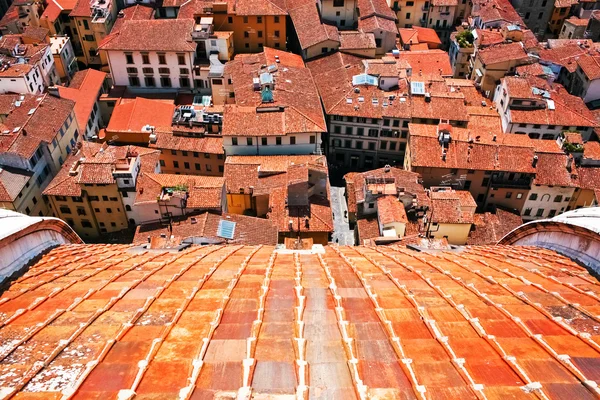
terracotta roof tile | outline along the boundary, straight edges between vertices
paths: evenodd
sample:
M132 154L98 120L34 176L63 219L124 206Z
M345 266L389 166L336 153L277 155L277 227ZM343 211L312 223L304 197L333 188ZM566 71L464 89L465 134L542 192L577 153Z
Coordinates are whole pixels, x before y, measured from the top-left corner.
M573 171L568 171L567 166L569 155L562 153L537 153L538 161L536 168L536 175L533 183L537 185L555 186L574 187L578 186L576 175L575 167L573 162Z
M289 14L300 43L301 48L304 50L308 48L327 41L340 41L337 28L336 26L322 22L316 3L311 0L299 2L289 9Z
M99 97L106 78L107 74L103 72L91 69L76 72L73 79L77 78L77 88L70 86L68 87L58 86L59 97L71 100L75 102L75 115L79 126L83 128L87 125L94 106Z
M19 194L24 189L26 184L31 179L32 175L29 171L13 169L4 166L0 168L0 201L12 203L16 200Z
M234 136L248 134L253 136L276 135L283 135L291 133L318 132L326 132L326 125L317 89L314 83L309 69L305 68L301 56L270 48L265 48L264 52L257 54L245 54L239 55L225 65L225 74L231 77L235 95L235 105L227 105L224 110L224 120L222 132L224 136L230 135ZM274 80L273 103L262 103L261 92L253 90L253 79L266 72L262 67L264 65L274 65L278 68L272 74ZM279 62L275 63L277 55Z
M593 397L582 381L593 381L597 355L593 334L599 325L591 316L598 305L595 277L572 261L549 250L506 246L467 247L459 251L418 252L399 247L325 247L323 253L287 254L272 247L226 246L192 246L181 251L153 250L112 245L62 245L46 253L2 294L2 363L0 369L4 390L45 398L59 395L67 388L77 396L109 398L129 392L133 386L137 396L174 398L181 393L210 398L251 386L254 397L295 396L297 388L310 381L310 389L350 399L366 384L370 393L388 397L417 398L422 387L432 398L519 397L531 381L541 396L551 399ZM413 360L410 369L403 369L402 357Z
M411 28L400 28L399 33L402 44L408 44L429 43L434 44L441 45L441 41L438 35L434 29L414 26Z
M375 38L373 33L369 33L360 31L340 31L339 34L340 47L340 51L346 50L367 49L375 49L376 47Z
M391 223L408 223L408 221L405 209L403 203L394 196L384 196L378 198L377 201L378 216L379 222L383 225Z
M150 148L173 150L196 152L215 154L224 154L223 143L223 139L219 137L197 137L180 135L176 135L171 132L167 132L163 130L156 132L157 139L155 143L149 143Z
M588 55L578 58L577 62L588 79L592 80L600 78L600 56L595 56Z
M508 211L497 209L495 213L474 214L474 226L469 235L467 245L493 245L499 242L509 232L523 224L523 220L519 214Z
M164 174L146 173L139 176L136 185L136 196L135 203L156 202L157 197L162 193L163 188L167 188L186 187L185 191L188 192L187 208L207 210L210 209L221 210L223 189L225 184L225 178L219 177L188 175Z
M477 205L470 192L468 191L442 190L436 191L432 190L429 194L431 199L432 208L431 217L431 221L438 223L461 224L469 224L473 223L473 216Z
M508 0L477 0L473 2L472 15L480 18L485 23L492 23L498 21L505 25L517 24L524 27L525 24L520 16L512 5Z
M124 21L116 31L114 30L102 40L99 46L99 50L134 51L171 51L190 52L196 50L196 44L192 41L191 34L195 23L193 19L172 19L144 20L130 19Z
M520 42L514 42L516 43L499 44L487 47L482 49L477 52L477 57L481 59L482 63L486 66L516 60L524 62L528 60L529 57Z
M62 167L43 192L45 195L62 196L81 196L81 184L89 183L102 184L110 184L115 183L113 172L117 163L122 163L127 158L140 156L140 172L154 172L159 160L159 151L136 146L110 146L92 142L82 141L80 149L69 156ZM77 172L74 174L70 173L71 169Z
M171 239L166 243L178 245L185 239L191 237L200 237L208 239L212 244L261 245L276 245L278 241L278 231L270 220L235 214L226 214L220 215L205 213L200 215L180 220L172 221L170 230L168 225L158 224L147 224L137 226L133 244L146 244L150 236L153 248L163 248L166 241L160 240L162 234ZM221 219L235 223L234 239L227 239L217 236L218 228Z
M143 127L146 125L154 126L156 130L170 130L175 108L173 101L169 100L162 100L148 99L141 97L136 97L133 101L121 102L115 106L106 130L109 135L113 133L124 132L141 132Z
M442 150L437 137L437 127L433 125L409 124L410 141L409 139L411 162L413 166L458 169L468 169L492 171L506 171L526 173L534 173L533 162L534 150L531 139L523 135L506 134L500 133L496 134L496 141L493 140L493 135L477 131L472 132L468 129L453 127L451 132L452 140L448 145L445 160L442 156ZM469 139L473 139L473 143L469 143ZM438 149L436 152L431 149Z
M0 132L10 131L0 135L0 151L14 153L27 159L31 158L42 142L50 144L73 111L74 105L73 100L61 99L44 94L39 96L24 95L24 99L19 107L14 108L10 114L0 125ZM31 114L29 112L36 110Z

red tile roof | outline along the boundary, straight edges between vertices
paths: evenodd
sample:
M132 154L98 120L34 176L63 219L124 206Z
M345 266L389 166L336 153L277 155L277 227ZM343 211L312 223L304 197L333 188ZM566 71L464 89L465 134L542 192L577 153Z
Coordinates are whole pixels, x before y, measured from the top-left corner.
M273 221L278 228L279 232L325 232L330 233L334 230L332 213L330 205L329 184L327 184L327 197L315 196L309 197L309 206L302 206L288 207L286 200L287 198L287 187L278 187L271 190L269 194L269 212L266 217Z
M133 244L148 244L148 238L151 238L152 248L165 248L165 244L179 245L184 239L194 237L208 239L212 244L249 245L268 245L275 246L278 241L278 231L271 221L266 219L234 214L226 214L220 215L206 213L181 220L172 221L170 230L168 225L158 223L141 225L137 226ZM229 221L235 223L235 227L233 239L227 239L217 236L219 223L222 220ZM166 236L169 240L161 239L161 235Z
M466 96L455 90L451 90L450 85L446 85L440 74L440 69L443 75L451 75L447 54L440 50L401 52L400 58L386 57L383 61L367 60L338 52L307 63L313 75L326 111L330 115L359 116L369 118L380 118L384 117L409 119L413 118L431 118L467 121L468 117L464 104ZM386 76L394 71L394 67L398 71L399 87L390 91L385 91L374 86L360 86L357 93L352 83L352 77L366 72L380 74L384 70ZM409 90L405 74L409 63L412 68L412 81L422 80L426 82L431 93L431 103L425 102L424 96L406 96ZM427 57L432 58L428 64ZM373 99L378 99L374 104Z
M571 172L567 168L567 164L569 159L569 155L562 153L536 153L538 160L536 168L536 175L533 183L537 185L553 186L576 187L578 186L577 177L575 168L575 164L573 161Z
M318 132L323 132L327 130L318 92L313 80L309 69L305 68L301 57L296 55L275 49L265 48L264 52L257 54L245 54L239 55L225 65L225 75L231 77L235 95L235 105L229 105L225 107L222 134L226 136L249 136L282 135L293 133ZM266 71L262 65L273 65L278 68L272 73L274 81L273 97L274 101L270 103L262 103L261 92L253 90L253 79ZM279 57L279 63L276 63L275 56Z
M80 149L69 156L57 174L44 190L44 195L53 196L81 196L82 190L80 184L92 183L97 184L116 184L113 174L116 163L121 163L129 157L140 156L140 172L153 172L158 164L160 155L159 151L136 146L109 146L91 142L83 141ZM77 174L70 174L71 170L75 170Z
M113 113L106 129L107 133L130 132L141 132L143 127L147 125L153 126L157 130L170 130L172 122L175 106L172 100L167 100L147 99L142 97L138 97L131 101L122 101L115 106Z
M76 72L73 77L78 83L77 88L71 87L72 85L68 87L58 86L58 90L60 98L65 98L75 102L75 115L79 126L85 129L95 104L99 97L107 74L103 72L91 69Z
M1 295L3 344L1 374L6 393L20 392L46 398L59 395L66 388L76 396L112 398L134 391L137 397L175 397L182 393L199 398L243 391L250 386L254 397L293 396L309 382L311 390L351 399L362 389L382 397L417 398L423 389L431 398L521 397L529 390L549 399L594 397L586 382L594 381L598 356L594 332L600 327L593 317L598 306L596 280L588 271L567 258L549 250L518 246L469 247L461 251L418 252L399 247L326 247L323 254L287 254L272 247L194 246L182 251L138 251L123 245L62 245L45 254Z
M409 142L411 162L413 166L422 167L456 169L468 169L492 171L506 171L526 173L534 173L535 169L532 165L534 153L534 149L530 139L523 135L506 134L500 133L496 134L496 141L492 140L492 135L477 131L473 132L469 129L457 128L452 128L452 140L448 145L445 160L442 156L442 149L438 141L436 125L409 124L409 130L410 138Z
M480 18L484 23L492 23L498 21L502 23L502 25L508 25L515 24L524 27L526 26L522 19L515 9L511 4L509 0L473 0L472 16Z
M596 56L586 55L587 56L580 57L577 61L579 66L588 79L593 80L600 78L600 56Z
M301 1L288 8L289 14L298 38L301 48L305 50L311 47L327 41L334 41L339 43L340 39L338 34L338 30L336 26L322 22L317 5L313 0Z
M523 221L519 214L508 211L497 209L495 213L474 214L474 226L469 235L467 245L493 245L499 242L509 232L523 224Z
M192 41L191 34L195 24L194 19L170 19L144 20L130 19L124 21L116 31L114 30L102 40L99 46L99 50L130 51L153 51L192 52L196 50L196 43Z
M219 137L198 137L179 135L174 134L165 130L161 130L156 132L157 139L155 143L150 143L148 147L159 149L174 150L194 152L216 154L224 154L223 143L223 139Z
M415 26L411 28L400 28L399 31L400 39L402 44L410 44L429 43L434 44L441 45L441 41L438 35L434 29Z
M523 62L527 61L529 57L520 42L514 42L516 43L499 44L487 47L482 49L477 52L477 57L481 59L482 63L486 66L511 61L519 61Z
M324 156L311 155L299 155L297 156L228 156L225 162L224 172L224 176L226 183L227 193L239 193L242 191L247 194L254 192L267 192L274 186L286 185L287 181L286 173L291 165L300 164L310 164L311 166L326 166L326 161Z
M163 188L185 187L188 193L187 206L186 208L206 210L213 209L219 212L221 211L223 189L225 184L224 178L220 177L188 175L164 174L147 173L139 175L136 185L136 195L135 204L139 204L149 202L156 202L157 197L161 195Z
M6 202L10 203L14 202L25 187L25 186L32 176L30 172L23 170L14 169L4 166L0 167L0 202Z
M431 199L432 209L430 215L431 221L440 224L473 224L473 216L477 205L470 192L466 191L445 190L437 191L432 190L429 194Z
M571 95L561 86L555 85L554 90L542 85L541 89L548 91L554 104L554 108L547 108L527 110L510 109L510 119L513 124L524 123L550 125L571 126L598 127L598 123L594 116L586 106L581 98ZM545 99L541 93L533 93L534 87L539 88L540 85L532 85L528 78L514 77L507 77L502 80L508 83L509 93L516 93L515 97L530 99L536 99L543 100ZM547 84L544 80L543 84Z
M340 48L339 46L340 51L346 50L369 49L376 49L376 44L374 34L360 31L340 31L339 34Z
M393 223L408 223L406 212L403 204L397 197L393 196L385 196L377 198L377 211L379 222L383 225Z
M50 145L73 111L74 105L73 101L54 97L46 94L35 96L25 95L19 107L14 108L10 114L0 125L0 151L16 154L27 159L31 158L42 142Z

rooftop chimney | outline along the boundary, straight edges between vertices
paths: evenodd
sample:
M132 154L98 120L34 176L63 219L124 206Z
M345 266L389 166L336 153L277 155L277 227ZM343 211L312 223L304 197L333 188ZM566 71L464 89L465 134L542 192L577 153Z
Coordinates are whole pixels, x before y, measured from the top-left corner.
M535 168L537 164L538 160L538 156L536 154L533 158L532 166Z

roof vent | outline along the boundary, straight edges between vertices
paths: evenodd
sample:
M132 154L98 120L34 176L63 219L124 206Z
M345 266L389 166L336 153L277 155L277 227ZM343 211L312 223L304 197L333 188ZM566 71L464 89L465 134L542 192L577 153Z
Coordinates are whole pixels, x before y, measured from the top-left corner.
M391 166L388 164L387 163L384 167L384 171L386 172L390 172Z
M534 167L535 168L537 164L538 160L538 156L536 155L534 155L532 163L532 167Z
M190 223L192 224L196 224L197 223L197 219L195 217L191 217L190 219Z

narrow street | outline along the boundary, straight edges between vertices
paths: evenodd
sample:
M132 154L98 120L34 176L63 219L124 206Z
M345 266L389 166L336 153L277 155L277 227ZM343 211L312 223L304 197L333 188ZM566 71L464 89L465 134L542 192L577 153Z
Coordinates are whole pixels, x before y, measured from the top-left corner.
M344 216L347 206L344 194L346 188L342 187L337 187L331 186L331 207L334 218L334 229L332 241L340 245L354 245L354 232L349 227L348 218Z

